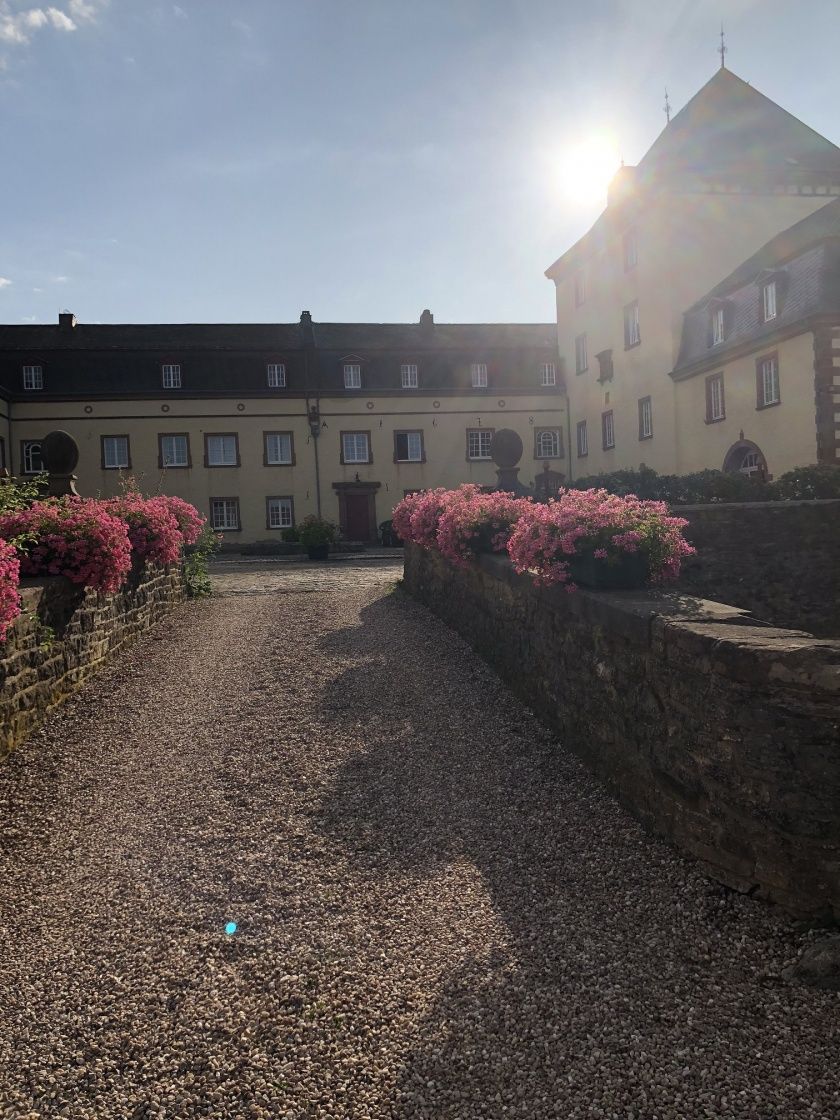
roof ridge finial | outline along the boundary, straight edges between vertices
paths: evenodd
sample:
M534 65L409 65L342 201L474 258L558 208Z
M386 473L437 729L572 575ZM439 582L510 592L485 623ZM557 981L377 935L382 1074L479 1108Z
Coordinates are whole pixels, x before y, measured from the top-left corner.
M671 115L671 107L667 86L665 88L665 93L664 110L666 117L666 123L670 123Z
M725 55L728 49L725 43L725 31L723 22L721 22L720 39L720 46L717 53L719 53L721 58L721 63L720 68L725 70Z

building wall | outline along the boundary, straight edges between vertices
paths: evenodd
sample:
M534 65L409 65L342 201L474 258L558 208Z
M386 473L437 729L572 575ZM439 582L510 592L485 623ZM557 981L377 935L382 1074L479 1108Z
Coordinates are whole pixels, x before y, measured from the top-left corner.
M21 470L20 440L41 439L50 429L61 428L71 433L79 444L78 488L84 495L111 495L119 491L122 474L133 473L143 490L178 494L208 514L211 497L236 497L240 502L241 531L226 533L226 541L247 543L280 536L266 527L266 497L293 497L295 521L317 511L315 448L307 416L308 400L301 397L285 399L202 399L98 400L92 403L27 401L13 404L12 445L14 471ZM472 482L489 485L496 483L494 463L467 460L467 428L512 428L522 437L524 448L519 478L529 485L543 469L543 460L535 460L535 428L544 427L561 429L563 458L549 460L550 469L566 474L566 418L561 388L554 393L454 394L368 395L321 398L318 449L322 515L339 522L339 498L333 483L380 483L374 495L376 524L390 517L394 505L407 490ZM206 467L203 460L206 433L237 433L241 466ZM158 463L158 434L188 432L192 467L161 470ZM292 432L295 465L266 467L263 461L264 431ZM101 436L127 435L130 441L131 471L102 470ZM341 464L341 431L368 431L373 460L371 464ZM426 462L394 463L394 431L422 430Z
M813 332L806 331L769 347L765 346L675 383L677 445L676 472L687 473L706 468L722 469L727 452L740 438L758 444L766 459L769 474L776 477L796 467L817 462L816 420L815 413ZM780 404L757 408L756 360L773 352L778 356ZM725 419L706 423L706 382L708 375L724 373Z
M578 421L587 420L589 449L586 459L579 459L573 447L571 471L573 477L645 464L665 474L678 471L675 389L668 375L676 362L684 311L777 233L833 200L827 196L704 194L658 196L644 207L626 202L609 209L601 220L604 236L580 243L566 257L555 281L560 352L565 366L572 437ZM624 307L638 300L641 343L627 350L624 344ZM639 439L638 400L651 397L654 437ZM638 254L637 266L624 271L623 238L628 229L635 229ZM576 374L575 338L586 332L590 367L585 373ZM615 449L602 449L601 415L611 408L614 417ZM612 348L614 378L600 383L596 353ZM580 267L586 276L586 302L575 308L575 276ZM715 450L703 466L717 466Z

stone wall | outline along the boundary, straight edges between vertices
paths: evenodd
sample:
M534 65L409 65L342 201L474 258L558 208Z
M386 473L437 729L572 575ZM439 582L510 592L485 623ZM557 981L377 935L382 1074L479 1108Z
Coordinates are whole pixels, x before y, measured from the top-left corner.
M815 635L840 637L840 501L744 503L677 507L674 512L690 520L685 535L698 550L698 555L685 563L679 585L686 592L741 606L774 625L807 630Z
M516 576L506 558L485 556L471 570L456 570L439 556L407 545L405 575L406 589L462 634L525 702L554 728L565 745L583 759L645 825L698 859L708 875L738 890L756 893L800 915L840 918L840 642L756 624L744 610L669 592L568 593L559 588L536 590L529 576Z
M181 568L136 567L126 585L115 595L101 595L78 587L61 578L22 582L22 612L0 647L0 758L25 739L42 720L47 711L67 697L116 650L154 623L185 595Z

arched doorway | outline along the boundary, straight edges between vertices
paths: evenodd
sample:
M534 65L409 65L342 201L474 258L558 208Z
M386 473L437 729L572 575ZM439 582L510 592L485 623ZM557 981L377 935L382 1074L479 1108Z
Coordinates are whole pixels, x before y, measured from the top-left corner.
M754 442L741 439L727 451L722 470L727 473L740 473L766 481L769 477L766 459L760 448Z

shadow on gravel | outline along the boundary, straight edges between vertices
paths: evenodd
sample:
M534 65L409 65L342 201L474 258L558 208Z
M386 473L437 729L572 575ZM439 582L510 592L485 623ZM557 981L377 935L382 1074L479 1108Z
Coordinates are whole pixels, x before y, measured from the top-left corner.
M321 719L338 734L353 729L365 739L365 750L345 763L319 812L318 824L354 871L397 878L410 893L423 876L443 884L438 916L441 928L454 923L461 931L461 947L434 978L436 1002L415 1036L390 1114L400 1118L527 1117L569 1116L583 1101L606 1110L579 1115L612 1115L611 1107L645 1100L653 1079L666 1103L684 1082L684 1059L677 1055L654 1071L639 1052L675 1053L677 1027L687 1045L703 1046L733 1024L713 1006L723 977L729 989L747 980L733 928L729 957L711 964L705 948L738 922L744 903L710 887L627 816L453 633L399 593L375 602L363 611L361 627L335 632L320 643L322 649L352 662L323 692ZM463 896L446 889L447 869L466 864L477 870L481 889ZM763 1014L753 980L740 997L745 1016ZM431 951L421 926L414 951L421 956Z

